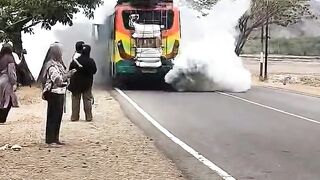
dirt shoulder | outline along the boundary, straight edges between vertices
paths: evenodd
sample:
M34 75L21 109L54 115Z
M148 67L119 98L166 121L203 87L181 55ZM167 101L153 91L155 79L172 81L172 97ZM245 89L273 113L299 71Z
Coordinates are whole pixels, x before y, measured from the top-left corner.
M301 93L314 96L320 97L320 60L314 59L307 62L297 61L292 60L272 61L268 63L268 81L259 81L259 72L260 66L259 61L252 59L245 58L243 62L245 67L252 73L252 82L253 86L258 86L275 88L292 91L292 92Z
M319 84L318 80L314 80L315 78L316 77L305 76L301 76L295 77L298 79L291 80L283 80L289 78L286 78L291 76L286 76L286 75L272 74L274 75L269 75L269 79L266 81L260 81L258 76L253 76L252 78L252 82L253 86L257 86L264 87L273 88L290 91L296 93L303 94L311 96L320 97L320 82ZM310 83L301 81L300 79L306 79L306 81L311 81ZM285 83L284 85L284 81L288 81ZM279 80L279 76L281 77Z
M14 151L10 149L4 150L0 150L0 179L112 179L116 180L121 179L150 179L155 180L172 179L184 179L173 163L157 150L152 139L145 136L142 131L134 125L126 118L121 110L119 104L110 95L107 91L101 90L95 90L94 122L85 122L82 120L78 122L70 122L70 97L68 97L68 107L67 112L64 116L61 131L61 139L68 144L61 148L45 148L44 143L44 135L46 111L46 102L41 100L39 89L27 87L19 90L20 108L14 109L10 112L7 124L0 126L0 147L6 144L17 144L23 147L20 151Z

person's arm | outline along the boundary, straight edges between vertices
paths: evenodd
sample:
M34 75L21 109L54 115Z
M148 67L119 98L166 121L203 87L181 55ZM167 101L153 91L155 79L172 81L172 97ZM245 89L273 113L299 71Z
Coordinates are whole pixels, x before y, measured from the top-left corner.
M78 68L82 68L83 67L81 63L78 62L78 58L82 55L81 54L76 52L73 56L73 58L72 62L76 63L74 64L77 65Z
M74 61L73 61L70 63L69 70L76 69L78 67Z
M21 60L18 55L14 52L12 54L14 58L15 63L18 65L21 63Z
M78 59L81 55L80 53L75 52L72 59L73 61Z
M92 74L96 74L97 70L96 64L94 60L92 59L90 59L91 69L90 67L91 71Z
M9 63L8 66L8 73L9 81L11 85L15 85L17 82L16 68L15 63Z
M64 81L68 78L65 76L61 75L58 69L56 69L58 68L53 66L48 69L48 73L49 77L54 84L58 86L58 87L63 85Z

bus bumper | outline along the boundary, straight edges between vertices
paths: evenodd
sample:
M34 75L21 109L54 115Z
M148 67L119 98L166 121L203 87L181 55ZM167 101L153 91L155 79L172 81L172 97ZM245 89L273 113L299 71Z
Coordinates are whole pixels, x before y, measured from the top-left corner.
M145 68L137 67L133 60L122 60L118 62L117 62L115 67L117 76L160 76L160 77L164 76L172 69L173 65L172 61L168 60L166 60L162 61L162 65L158 68Z

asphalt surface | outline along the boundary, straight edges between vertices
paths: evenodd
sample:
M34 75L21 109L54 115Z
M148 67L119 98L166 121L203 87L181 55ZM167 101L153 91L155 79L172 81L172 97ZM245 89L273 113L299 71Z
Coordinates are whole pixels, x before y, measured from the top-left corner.
M320 122L320 98L306 96L283 91L264 88L254 88L246 93L230 94L238 97L273 108L273 109L268 108L219 93L210 92L196 93L186 92L182 93L157 91L123 91L134 101L164 127L181 140L197 151L218 166L237 179L256 179L285 180L320 180L320 124L307 120L311 120Z

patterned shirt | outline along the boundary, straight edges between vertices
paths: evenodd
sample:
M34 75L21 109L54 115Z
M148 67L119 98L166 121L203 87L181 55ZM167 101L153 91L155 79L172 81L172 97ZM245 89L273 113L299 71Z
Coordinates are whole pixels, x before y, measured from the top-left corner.
M45 88L43 89L46 91L50 91L53 93L60 94L64 94L66 93L66 89L68 82L67 83L66 72L67 74L65 67L60 63L55 61L51 61L51 63L47 72Z

